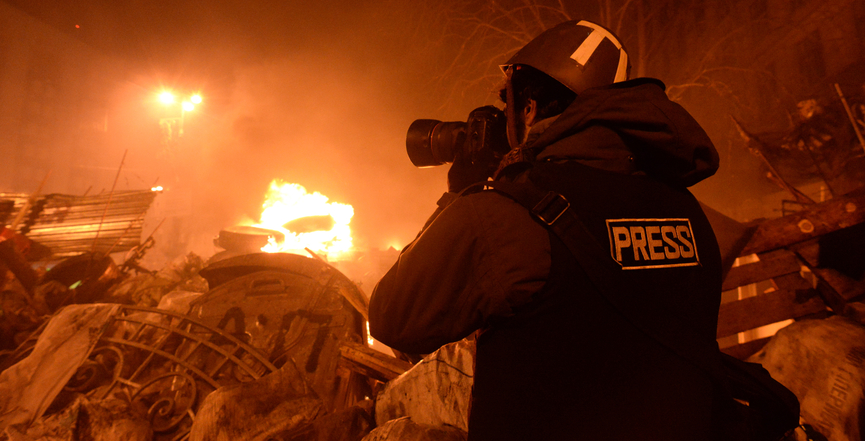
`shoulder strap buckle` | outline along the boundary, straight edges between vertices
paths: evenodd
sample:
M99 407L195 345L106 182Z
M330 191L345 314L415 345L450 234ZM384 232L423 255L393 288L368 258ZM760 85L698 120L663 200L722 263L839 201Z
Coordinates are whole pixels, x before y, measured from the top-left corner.
M533 214L547 225L550 226L554 224L569 208L570 204L561 194L551 191L549 191L532 209Z

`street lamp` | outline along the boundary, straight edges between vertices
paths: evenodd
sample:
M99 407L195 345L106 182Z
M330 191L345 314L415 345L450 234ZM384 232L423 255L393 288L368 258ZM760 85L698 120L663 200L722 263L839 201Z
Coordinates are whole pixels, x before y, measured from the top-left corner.
M174 95L170 92L166 91L164 91L159 95L159 99L163 104L168 105L172 104L175 100L175 99Z
M196 104L202 103L202 98L200 94L194 94L187 99L182 101L180 105L180 117L168 117L160 118L159 124L165 132L165 139L166 143L171 142L174 138L173 134L175 126L177 126L177 138L182 137L184 132L184 125L185 113L193 111ZM176 97L169 91L164 91L159 94L159 101L167 107L171 106L176 103Z

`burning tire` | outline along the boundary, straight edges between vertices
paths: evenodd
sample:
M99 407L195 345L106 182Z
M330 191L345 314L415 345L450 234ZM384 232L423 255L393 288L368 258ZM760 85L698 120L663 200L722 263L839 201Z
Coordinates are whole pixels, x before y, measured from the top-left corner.
M264 228L249 226L234 226L222 230L214 240L215 245L229 251L248 253L260 252L262 247L272 241L281 242L285 240L284 234L278 231Z

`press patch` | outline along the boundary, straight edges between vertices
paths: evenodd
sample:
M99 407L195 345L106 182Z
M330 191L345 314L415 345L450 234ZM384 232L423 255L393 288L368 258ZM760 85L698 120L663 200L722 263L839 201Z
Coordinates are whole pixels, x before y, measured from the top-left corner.
M648 269L693 266L700 265L693 233L689 219L606 219L611 255L625 270L638 269Z

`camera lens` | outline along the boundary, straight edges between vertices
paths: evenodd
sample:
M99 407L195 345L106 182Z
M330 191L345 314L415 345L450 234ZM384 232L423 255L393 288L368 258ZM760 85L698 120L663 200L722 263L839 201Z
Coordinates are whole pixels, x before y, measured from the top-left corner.
M456 152L465 141L466 122L444 122L436 120L421 119L415 121L410 125L406 138L406 149L411 162L418 167L431 167L453 162Z

